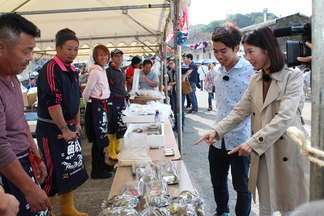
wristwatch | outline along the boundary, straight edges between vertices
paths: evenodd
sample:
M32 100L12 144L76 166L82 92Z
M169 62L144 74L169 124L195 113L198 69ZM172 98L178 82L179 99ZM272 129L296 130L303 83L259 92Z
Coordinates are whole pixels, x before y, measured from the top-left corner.
M3 186L2 177L0 175L0 185Z

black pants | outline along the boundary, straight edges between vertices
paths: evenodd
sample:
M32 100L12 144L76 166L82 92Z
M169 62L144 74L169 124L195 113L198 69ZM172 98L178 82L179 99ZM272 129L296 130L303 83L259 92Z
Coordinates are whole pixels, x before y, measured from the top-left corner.
M94 138L92 145L91 152L92 162L92 172L102 172L103 170L103 166L105 162L105 154L103 150L104 149L99 149L95 139Z
M191 105L191 100L189 94L186 95L186 99L187 103L186 101L186 106L188 109Z
M222 148L218 149L212 145L210 146L209 151L209 156L208 156L210 167L210 171L214 194L215 201L217 205L216 209L217 213L228 213L229 211L228 200L229 202L228 181L228 175L229 167L231 167L232 180L234 189L237 193L237 198L236 202L235 211L236 215L242 216L246 216L250 215L251 207L251 194L248 190L248 177L250 162L250 157L240 156L236 153L229 155L227 154L229 151L225 149L224 138L222 141Z

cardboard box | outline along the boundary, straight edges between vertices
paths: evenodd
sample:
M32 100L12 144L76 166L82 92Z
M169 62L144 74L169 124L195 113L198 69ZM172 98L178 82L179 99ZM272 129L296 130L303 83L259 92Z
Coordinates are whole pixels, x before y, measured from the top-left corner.
M161 134L157 135L147 135L147 140L148 146L155 147L164 147L165 145L165 138L164 129L164 125L162 122L160 125L159 123L161 130ZM130 124L124 136L124 143L126 143L130 142L130 140L128 136L129 133L137 133L132 131L135 129L141 129L144 131L141 133L150 133L150 129L149 131L148 128L149 126L154 124L155 126L155 123L151 123L147 124Z
M24 106L29 106L28 101L27 92L24 92L22 93L23 97Z
M28 98L28 102L29 106L31 106L36 102L37 94L38 93L33 93L31 94L27 94Z
M37 94L38 93L32 93L30 94L26 92L21 93L23 94L24 107L25 106L31 106L36 102Z

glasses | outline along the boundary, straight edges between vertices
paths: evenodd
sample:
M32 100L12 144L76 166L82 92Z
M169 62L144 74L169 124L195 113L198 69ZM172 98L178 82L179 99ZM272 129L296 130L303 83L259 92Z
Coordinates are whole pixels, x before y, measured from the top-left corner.
M225 75L224 77L223 75L223 80L226 81L230 80L229 79L229 76Z

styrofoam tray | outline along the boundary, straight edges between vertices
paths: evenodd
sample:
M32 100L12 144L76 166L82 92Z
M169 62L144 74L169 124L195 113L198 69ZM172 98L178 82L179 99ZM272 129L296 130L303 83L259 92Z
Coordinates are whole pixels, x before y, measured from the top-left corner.
M165 145L165 139L164 128L164 124L162 123L160 124L159 124L161 128L161 134L159 135L147 135L147 142L148 146L157 147L164 147ZM153 123L149 123L145 124L130 124L124 136L124 139L125 143L131 142L130 141L128 135L130 133L137 133L132 131L135 129L141 128L144 131L141 133L145 133L145 132L150 125L155 124Z

